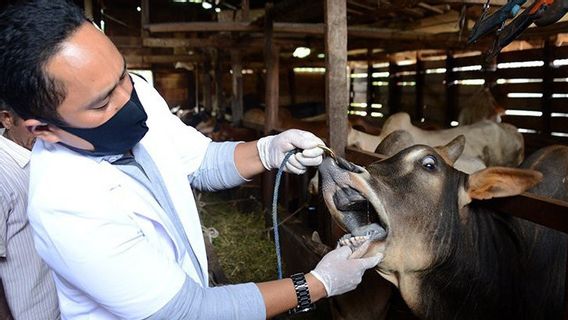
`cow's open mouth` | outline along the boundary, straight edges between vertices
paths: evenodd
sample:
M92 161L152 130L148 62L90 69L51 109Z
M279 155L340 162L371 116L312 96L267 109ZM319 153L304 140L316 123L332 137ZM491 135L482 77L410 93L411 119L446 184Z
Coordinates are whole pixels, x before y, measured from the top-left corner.
M388 224L380 217L384 215L383 206L379 203L377 208L360 192L350 187L344 187L336 191L333 197L334 204L336 208L343 216L343 222L350 233L340 239L340 244L356 247L366 240L377 241L385 240L388 234Z

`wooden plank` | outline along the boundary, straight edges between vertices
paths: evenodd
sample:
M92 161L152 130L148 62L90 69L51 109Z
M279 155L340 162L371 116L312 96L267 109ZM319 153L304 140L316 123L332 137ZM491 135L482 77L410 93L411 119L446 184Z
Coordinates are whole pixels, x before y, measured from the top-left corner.
M505 103L506 109L522 110L542 111L541 105L542 101L540 98L536 98L528 99L530 98L520 99L516 99L506 98Z
M557 112L564 113L568 113L568 99L553 99L551 102L551 112Z
M500 212L512 215L516 217L531 221L538 224L564 233L568 233L568 203L563 201L550 198L529 193L525 193L517 196L502 198L497 198L483 201L483 203Z
M543 69L539 67L527 67L525 68L517 68L497 69L496 72L497 78L511 79L514 78L543 78Z
M542 89L543 83L508 83L506 84L501 84L497 85L499 89L503 92L510 93L518 92L529 93L541 93Z
M543 57L543 52L541 48L536 49L532 49L515 51L504 52L499 54L497 60L498 58L498 63L518 62L527 61L541 61Z
M530 129L541 131L543 128L543 124L540 118L536 117L516 116L507 115L502 117L503 118L503 122L510 123L514 125L519 128Z
M568 93L568 82L553 82L552 85L552 89L554 93Z
M454 72L454 76L455 80L477 79L484 79L485 75L485 72L481 70L477 70L473 71L462 71Z
M326 73L325 81L326 103L326 109L328 118L329 136L329 146L338 152L338 156L343 156L347 140L347 113L346 107L349 101L346 64L347 66L347 26L346 1L325 0L325 51Z
M554 117L550 119L550 131L553 132L559 132L568 133L568 118L564 117Z

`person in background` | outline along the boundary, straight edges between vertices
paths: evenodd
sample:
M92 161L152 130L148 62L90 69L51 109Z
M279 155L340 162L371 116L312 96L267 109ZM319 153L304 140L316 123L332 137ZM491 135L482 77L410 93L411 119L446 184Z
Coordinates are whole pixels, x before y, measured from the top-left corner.
M31 320L44 319L59 319L59 309L55 286L49 269L36 252L34 247L32 230L26 212L28 191L30 150L35 138L24 125L24 121L20 118L0 100L0 123L4 126L4 131L0 138L0 276L9 308L12 315L15 319L27 319Z
M0 13L0 95L24 119L24 123L37 138L32 152L28 214L34 231L36 248L53 272L64 319L265 319L288 310L310 310L314 301L353 290L361 281L364 271L377 265L381 257L364 257L368 243L354 252L346 245L326 254L312 272L296 274L285 279L262 283L248 283L217 287L208 287L207 257L192 188L211 191L234 187L265 171L278 168L288 152L295 152L286 165L286 171L297 174L305 173L307 166L318 166L322 160L322 140L305 131L291 130L255 141L215 143L172 115L166 103L153 87L142 79L128 73L126 61L111 41L86 18L78 7L66 0L29 0L17 2Z

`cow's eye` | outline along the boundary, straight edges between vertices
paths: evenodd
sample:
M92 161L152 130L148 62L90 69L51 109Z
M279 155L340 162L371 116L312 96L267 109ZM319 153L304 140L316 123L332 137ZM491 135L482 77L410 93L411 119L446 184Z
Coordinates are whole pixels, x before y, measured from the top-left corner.
M437 166L437 161L435 157L431 155L428 155L421 160L421 165L426 169L430 171L433 171Z

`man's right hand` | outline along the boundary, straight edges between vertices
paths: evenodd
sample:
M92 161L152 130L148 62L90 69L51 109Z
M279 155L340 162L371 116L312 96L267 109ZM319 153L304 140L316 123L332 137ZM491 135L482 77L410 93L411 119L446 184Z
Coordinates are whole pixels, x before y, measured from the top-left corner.
M368 269L376 266L382 259L383 255L364 258L360 258L368 249L371 242L367 241L353 252L349 246L343 246L335 249L326 254L311 273L316 278L322 282L326 290L328 297L342 294L355 289L362 279L363 273Z

